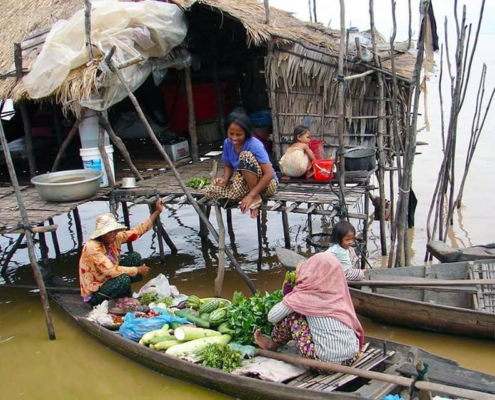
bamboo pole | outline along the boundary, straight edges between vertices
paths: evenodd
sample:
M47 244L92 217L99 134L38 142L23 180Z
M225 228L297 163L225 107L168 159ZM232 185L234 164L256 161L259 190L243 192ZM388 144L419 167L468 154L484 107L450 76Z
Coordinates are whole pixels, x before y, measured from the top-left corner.
M311 0L308 0L309 16L310 22L313 22L312 12L311 5Z
M409 50L411 48L412 36L412 17L411 0L408 0L408 41L408 45L407 49Z
M125 145L121 139L116 135L105 113L103 112L98 112L99 122L103 128L108 134L112 142L119 150L124 158L125 161L133 173L137 180L142 180L144 179L138 170L135 166Z
M314 21L315 23L319 22L317 20L317 15L316 0L313 0L313 9L314 17Z
M289 229L290 229L288 218L288 213L285 211L287 207L286 206L286 201L282 202L284 211L282 211L282 219L284 235L285 248L290 249L290 233Z
M130 220L129 209L126 201L124 201L120 204L122 204L122 209L124 218L124 222L127 227L130 228ZM132 242L127 242L127 247L129 252L133 252L134 250Z
M72 127L69 133L65 139L60 147L59 151L57 155L51 170L51 172L55 172L58 168L61 160L69 144L78 131L78 128L81 122L81 118L83 117L84 111L82 111L81 116L77 118Z
M345 197L343 193L345 185L345 178L344 135L345 131L344 100L345 102L344 93L344 53L346 45L343 41L346 36L345 21L345 0L340 0L340 37L338 69L339 80L338 85L338 104L337 111L338 117L337 129L339 137L338 158L336 157L340 162L339 173L339 202L341 207L345 208Z
M270 13L269 0L264 0L265 16L266 16L265 23L265 24L269 25L270 21Z
M194 103L191 75L191 68L187 66L184 70L185 76L186 90L188 106L189 114L188 113L189 127L189 132L191 140L191 145L192 159L193 163L197 163L199 159L199 154L197 136L195 116Z
M222 215L221 208L217 203L215 206L215 213L217 221L219 232L219 237L218 246L219 244L218 253L218 266L217 275L214 282L215 286L214 293L215 296L221 296L222 291L225 272L225 228Z
M28 254L38 288L40 289L40 296L44 311L45 321L47 326L49 338L51 340L55 340L56 338L52 319L50 311L50 307L44 283L34 251L34 243L32 234L29 228L30 224L26 209L13 163L1 120L0 121L0 142L2 146L7 166L11 180L16 196L20 213L22 218L23 224L26 230L25 234L27 241Z
M32 135L31 125L29 117L29 112L25 101L20 101L19 106L23 123L24 130L26 143L26 151L28 160L30 175L33 178L36 174L36 160L34 154L33 142ZM23 74L22 51L21 47L19 43L14 43L14 57L16 72L16 80L19 81L22 79Z
M421 390L431 391L468 399L485 400L494 400L495 396L491 394L434 383L426 381L414 381L413 379L395 375L352 367L309 359L305 358L276 352L268 350L256 349L256 355L271 358L290 363L316 369L320 369L328 371L358 376L366 379L382 381L405 387L410 387L414 384L415 387Z
M101 156L105 171L107 175L109 187L113 189L115 185L115 181L114 177L112 173L112 170L109 158L105 148L104 141L104 131L102 127L100 125L99 130L99 135L98 148Z
M127 93L136 110L138 115L155 145L162 156L169 165L171 170L189 201L193 207L210 231L217 242L219 241L219 236L212 224L200 208L181 177L170 158L163 148L146 118L137 100L133 94L119 70L115 67L115 63L111 60L109 60L109 65L113 72L116 74ZM252 292L255 293L256 289L254 285L247 275L246 275L230 250L226 247L225 252L235 267L237 272Z
M86 46L88 51L88 55L89 61L92 61L94 57L92 46L91 37L91 1L89 0L84 0L84 8L85 26L85 30Z
M385 174L384 137L383 139L384 129L385 103L384 98L384 85L382 73L377 73L377 77L379 94L379 107L378 111L379 117L378 121L377 134L378 153L379 167L378 171L380 200L379 208L380 212L380 236L381 252L382 256L387 256L387 243L385 217ZM369 5L370 20L371 28L372 44L375 64L380 68L380 62L376 48L376 31L374 17L374 0L370 0Z
M164 246L161 233L161 223L158 219L154 221L154 227L153 227L157 237L157 240L159 248L160 260L161 264L165 264L165 257ZM155 211L155 208L153 204L149 204L148 207L149 207L150 215Z
M261 213L263 212L258 212L257 219L256 217L257 229L258 249L257 271L261 271L262 263L262 238L261 217Z
M406 230L409 198L412 182L412 172L416 149L418 111L421 92L421 72L424 56L424 34L421 38L418 44L418 53L416 61L414 76L415 76L414 107L413 105L412 118L406 137L404 168L403 175L399 189L399 201L396 213L397 227L397 243L396 266L401 266L408 265L408 260L403 258L403 248L408 245L406 242ZM423 32L426 28L426 17L422 20L422 26ZM429 1L424 5L425 9L424 13L426 16L429 7Z
M399 91L395 65L395 58L394 45L397 31L396 10L396 4L395 0L391 0L392 6L393 31L390 39L391 55L392 77L392 102L391 106L393 119L393 139L394 143L393 147L395 151L395 158L397 163L398 173L398 185L401 186L402 172L401 152L402 154L404 152L402 144L402 140L399 134L397 108ZM397 228L396 221L392 221L391 226L390 252L388 260L388 268L394 267L395 255L395 244L397 233ZM391 171L391 196L393 196L393 174ZM393 198L391 197L392 206L394 203Z

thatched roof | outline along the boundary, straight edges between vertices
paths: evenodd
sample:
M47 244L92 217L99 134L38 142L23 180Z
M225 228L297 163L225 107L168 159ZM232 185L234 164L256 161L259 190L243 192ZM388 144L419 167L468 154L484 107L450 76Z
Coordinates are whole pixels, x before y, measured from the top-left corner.
M186 10L196 4L206 6L225 14L237 20L245 27L249 44L259 46L270 42L289 43L293 41L300 41L325 50L326 52L336 54L338 50L340 33L324 27L320 24L314 24L298 20L290 13L271 7L270 12L270 25L265 24L265 12L264 5L255 0L168 0ZM37 30L50 27L53 23L60 19L68 19L83 6L82 0L31 0L27 2L16 0L1 0L0 5L0 17L4 22L0 29L0 74L11 71L13 63L13 43L20 42L30 33ZM68 93L87 93L88 89L94 83L94 79L88 79L88 73L83 67L73 71L62 85L58 88L54 94L60 100L62 96L66 99ZM14 78L0 80L0 98L10 97L17 101L28 96L22 84L16 85ZM408 80L412 79L415 56L402 55L397 58L402 67L397 73ZM23 67L29 67L35 60L26 60ZM92 72L96 74L96 68Z

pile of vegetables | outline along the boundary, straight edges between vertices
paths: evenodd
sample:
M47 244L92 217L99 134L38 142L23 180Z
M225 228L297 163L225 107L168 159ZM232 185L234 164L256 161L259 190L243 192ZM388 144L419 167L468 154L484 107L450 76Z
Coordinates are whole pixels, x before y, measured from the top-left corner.
M142 297L141 301L149 302L151 308L166 305L167 311L173 313L177 317L186 319L188 323L184 324L176 322L164 325L160 328L146 333L141 337L139 344L158 351L162 351L171 356L183 358L195 362L202 362L205 366L219 369L230 372L241 366L245 351L241 350L247 346L253 344L253 333L255 329L261 329L264 334L270 335L273 325L268 322L267 314L274 305L282 300L282 291L279 290L271 294L261 295L259 291L253 297L246 297L240 292L235 292L232 302L226 299L216 298L202 298L192 295L180 306L168 308L171 304L165 299L160 299L148 294ZM232 339L235 343L228 346Z
M140 303L144 305L148 305L151 307L157 307L166 308L172 305L173 304L173 300L171 297L167 297L159 298L156 292L148 292L139 298Z
M211 184L211 179L209 178L192 178L188 181L187 186L196 189L201 189L206 186Z

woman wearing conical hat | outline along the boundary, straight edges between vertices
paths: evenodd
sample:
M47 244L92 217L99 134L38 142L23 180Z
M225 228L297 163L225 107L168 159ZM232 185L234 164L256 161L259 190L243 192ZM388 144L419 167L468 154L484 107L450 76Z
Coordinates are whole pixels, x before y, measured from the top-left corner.
M97 305L107 299L131 296L131 283L139 281L148 274L150 268L142 263L140 253L131 253L124 259L120 258L122 244L133 242L151 229L154 222L163 210L163 205L160 198L156 203L156 211L148 218L135 228L128 230L127 227L117 222L113 214L109 213L99 215L96 219L96 229L83 249L79 264L80 287L83 300L93 306Z

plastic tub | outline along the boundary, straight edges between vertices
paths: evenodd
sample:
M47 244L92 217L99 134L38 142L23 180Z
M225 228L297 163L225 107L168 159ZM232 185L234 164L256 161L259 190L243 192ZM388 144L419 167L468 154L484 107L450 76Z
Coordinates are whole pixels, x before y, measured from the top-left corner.
M315 139L311 139L308 145L313 152L317 160L322 160L325 158L324 147L324 140Z
M355 171L364 170L369 171L374 169L376 165L376 148L361 147L357 147L349 150L344 154L345 160L345 171Z
M313 160L312 163L314 174L315 180L322 181L327 181L333 179L334 175L333 170L334 160Z
M260 110L249 115L249 117L254 125L257 126L272 126L271 110Z
M109 184L108 177L98 148L97 147L93 148L80 148L80 155L82 159L84 169L88 169L97 170L101 171L103 174L100 179L100 187L107 187ZM109 145L105 146L105 150L108 156L110 163L113 178L115 179L115 175L113 157L113 146Z

